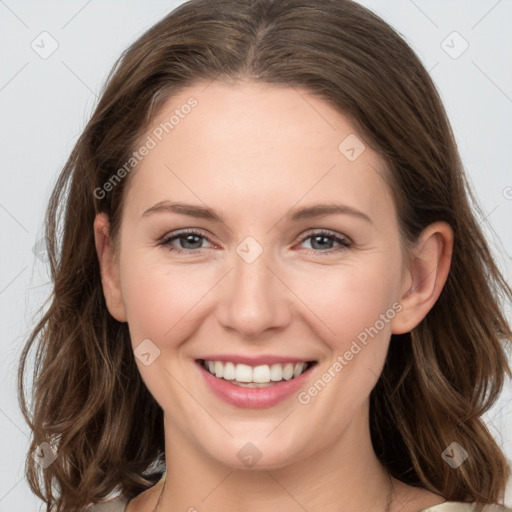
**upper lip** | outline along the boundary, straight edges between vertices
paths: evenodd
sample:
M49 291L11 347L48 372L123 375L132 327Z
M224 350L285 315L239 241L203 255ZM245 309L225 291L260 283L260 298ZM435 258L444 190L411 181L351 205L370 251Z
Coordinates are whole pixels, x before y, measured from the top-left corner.
M305 362L303 363L314 361L313 359L300 358L289 356L270 355L249 356L234 354L211 354L213 355L208 355L201 358L199 360L215 361L228 362L232 362L236 364L245 364L251 366L266 365L281 363L298 363Z

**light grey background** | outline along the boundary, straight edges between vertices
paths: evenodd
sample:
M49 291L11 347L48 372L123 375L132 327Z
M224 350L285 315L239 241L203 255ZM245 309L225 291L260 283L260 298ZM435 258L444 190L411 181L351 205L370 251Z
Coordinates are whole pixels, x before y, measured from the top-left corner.
M132 41L182 1L154 0L150 2L110 0L33 1L0 0L0 184L0 221L2 236L0 255L0 308L2 332L0 345L0 512L25 512L39 510L41 502L33 497L24 479L23 468L29 433L18 408L16 393L16 373L21 347L35 321L35 312L50 291L43 255L38 249L45 207L53 184L94 107L100 87L115 60ZM439 88L453 126L466 169L485 213L481 221L494 249L498 263L509 281L512 272L512 139L512 0L366 0L361 2L377 12L403 35L417 52ZM509 381L500 399L485 419L508 457L512 461L512 389ZM52 44L58 44L56 51L45 60L31 48L32 43L41 52L50 50ZM505 503L512 506L512 485L510 481ZM507 304L509 319L512 307Z

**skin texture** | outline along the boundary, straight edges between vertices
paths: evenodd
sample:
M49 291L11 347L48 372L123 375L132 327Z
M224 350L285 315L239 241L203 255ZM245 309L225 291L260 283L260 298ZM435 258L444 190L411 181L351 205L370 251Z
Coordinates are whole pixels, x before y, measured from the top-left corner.
M192 96L199 102L141 161L131 176L125 199L117 250L108 234L108 217L98 213L94 226L105 297L109 311L120 322L128 321L133 348L147 338L159 348L160 354L148 367L136 359L142 378L164 411L168 481L158 510L195 510L294 511L383 511L390 483L372 448L369 427L369 395L382 370L391 334L408 332L422 320L437 300L448 274L454 235L446 223L435 223L426 229L406 261L402 256L395 205L382 175L387 171L380 157L369 146L352 162L337 147L350 134L358 135L348 119L321 99L298 89L245 82L233 85L197 83L170 99L151 125L156 127ZM348 349L357 336L395 304L402 308L307 405L299 403L295 394L273 407L255 410L239 408L219 400L204 383L194 360L207 354L284 355L319 361L308 381L310 386ZM441 496L394 481L395 495L392 510L415 511L445 501ZM289 210L319 204L345 204L366 214L372 222L347 214L327 215L292 222L285 220ZM164 211L142 216L147 209L164 200L210 207L222 216L224 223ZM152 512L162 488L163 481L130 502L128 512ZM249 264L235 250L250 235L264 251ZM257 465L247 468L236 454L249 441L263 454ZM162 247L161 239L184 228L193 228L206 238L176 239ZM322 246L309 237L320 229L332 231L332 236L354 242L348 249L331 237ZM179 255L168 248L196 251Z

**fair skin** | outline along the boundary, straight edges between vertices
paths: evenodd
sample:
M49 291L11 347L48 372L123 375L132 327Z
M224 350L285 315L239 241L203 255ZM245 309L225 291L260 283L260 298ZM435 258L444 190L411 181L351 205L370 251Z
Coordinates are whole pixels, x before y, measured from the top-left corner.
M148 367L135 358L143 381L164 411L167 481L158 511L177 510L207 512L241 510L245 512L296 511L320 512L383 511L391 484L372 447L369 428L369 396L382 370L391 334L410 332L425 316L437 300L448 274L453 240L451 228L441 221L426 228L406 262L401 253L395 205L382 175L386 170L380 157L369 146L352 162L337 147L351 133L363 140L346 118L318 97L296 89L244 82L230 85L197 83L170 99L151 126L164 121L192 95L199 103L136 167L125 193L117 254L108 232L108 218L102 213L95 218L94 229L105 297L110 313L120 322L128 322L133 348L149 338L161 353ZM218 399L200 376L196 360L206 354L279 355L318 361L308 377L306 390L342 355L365 328L371 326L395 303L402 307L307 405L298 402L296 393L273 406L258 409L242 408ZM441 496L393 480L395 492L391 511L414 512L444 501ZM347 214L333 214L289 221L286 217L290 210L318 204L343 204L364 213L370 220ZM160 201L182 202L216 210L223 222L164 211L141 215ZM130 502L126 512L151 512L156 507L163 480ZM264 251L250 264L236 252L238 245L250 235ZM263 455L253 467L245 467L236 453L250 441ZM163 247L158 241L187 227L200 232L200 238L177 238ZM326 245L315 244L315 231L328 230L334 238L349 239L354 245L345 248L332 237Z

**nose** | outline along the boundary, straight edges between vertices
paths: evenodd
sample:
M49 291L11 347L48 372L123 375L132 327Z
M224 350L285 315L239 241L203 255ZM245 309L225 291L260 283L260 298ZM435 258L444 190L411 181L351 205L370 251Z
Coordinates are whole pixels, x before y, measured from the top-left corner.
M276 267L267 257L266 250L254 261L248 262L236 254L234 256L233 268L226 277L217 309L217 319L224 328L236 331L241 338L253 339L265 336L265 331L273 332L286 326L290 322L291 314L291 300L293 296Z

